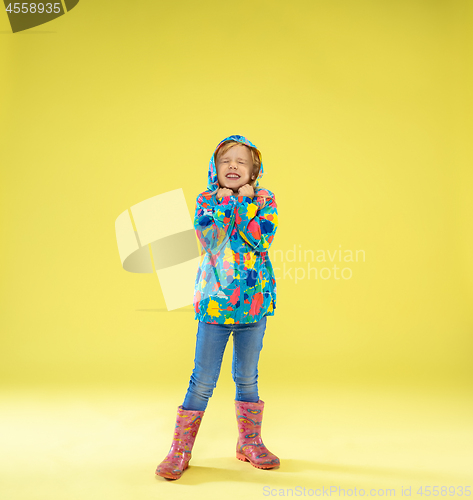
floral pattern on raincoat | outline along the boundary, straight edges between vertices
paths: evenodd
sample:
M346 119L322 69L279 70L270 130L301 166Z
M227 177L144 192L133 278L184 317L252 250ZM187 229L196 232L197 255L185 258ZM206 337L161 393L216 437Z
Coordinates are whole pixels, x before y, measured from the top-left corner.
M263 174L263 162L255 185L255 198L232 195L218 200L212 192L219 187L214 159L214 155L220 145L229 140L234 140L255 147L248 139L239 135L232 135L221 141L212 155L209 165L207 190L197 196L194 223L196 234L203 248L203 252L195 282L194 301L195 319L212 324L240 324L257 322L264 316L273 316L276 308L276 281L268 253L278 226L278 213L274 193L266 189L258 188L259 180Z

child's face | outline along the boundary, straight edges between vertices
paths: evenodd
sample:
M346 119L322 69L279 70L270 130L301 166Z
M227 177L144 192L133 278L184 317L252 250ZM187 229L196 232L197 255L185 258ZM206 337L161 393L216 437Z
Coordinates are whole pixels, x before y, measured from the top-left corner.
M231 189L236 195L240 187L251 182L251 178L253 169L252 156L248 148L243 145L238 145L230 148L225 154L220 157L216 166L218 180L220 187Z

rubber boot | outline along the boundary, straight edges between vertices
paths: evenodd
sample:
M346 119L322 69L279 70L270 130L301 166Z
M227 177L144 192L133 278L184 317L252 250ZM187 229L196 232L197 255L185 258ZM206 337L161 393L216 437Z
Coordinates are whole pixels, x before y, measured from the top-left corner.
M186 469L191 458L191 453L194 443L204 412L205 411L184 410L181 404L178 408L176 420L174 436L170 450L167 456L158 466L156 470L156 474L169 479L176 479L180 478L184 470Z
M239 432L239 436L236 448L236 456L239 460L248 461L256 468L267 469L278 467L280 464L279 458L273 454L267 449L262 441L261 434L261 430L264 402L260 400L257 403L253 402L244 402L235 400L235 408Z

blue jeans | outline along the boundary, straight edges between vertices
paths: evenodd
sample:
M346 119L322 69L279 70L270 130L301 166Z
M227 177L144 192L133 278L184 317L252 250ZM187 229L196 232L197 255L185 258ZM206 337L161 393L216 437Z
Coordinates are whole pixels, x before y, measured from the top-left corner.
M217 383L224 353L230 333L233 332L233 351L232 374L236 387L236 400L242 401L255 402L259 400L257 384L258 376L257 366L265 332L267 317L263 316L258 322L246 324L212 324L199 321L198 326L194 366L186 396L182 405L184 410L191 410L202 411L206 409L209 400Z

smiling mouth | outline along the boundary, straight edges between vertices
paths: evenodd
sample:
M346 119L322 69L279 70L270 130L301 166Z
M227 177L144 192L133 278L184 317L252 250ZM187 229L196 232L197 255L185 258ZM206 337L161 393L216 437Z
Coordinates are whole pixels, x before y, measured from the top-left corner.
M231 173L232 174L228 174L227 173L226 178L231 179L238 179L241 177L237 174Z

